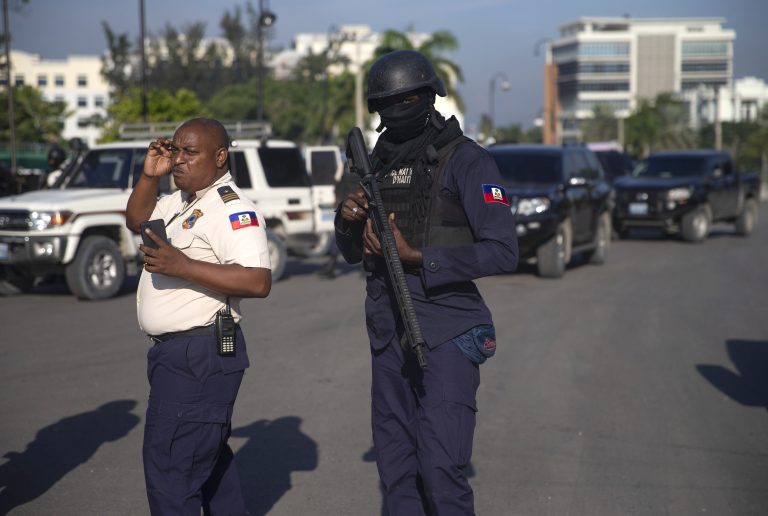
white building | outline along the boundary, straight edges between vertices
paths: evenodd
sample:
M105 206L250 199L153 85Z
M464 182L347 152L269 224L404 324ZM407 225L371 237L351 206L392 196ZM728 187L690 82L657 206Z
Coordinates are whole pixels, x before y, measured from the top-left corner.
M62 135L66 139L79 137L92 146L100 135L100 129L93 124L94 116L105 117L110 93L109 85L101 75L102 62L100 56L71 56L62 60L42 59L39 55L15 50L11 50L11 81L15 86L28 85L39 89L46 100L66 102L68 115L65 120Z
M733 30L723 28L724 18L657 18L652 19L584 17L560 26L560 36L548 42L547 63L554 64L557 70L557 96L561 121L574 121L591 116L595 106L605 106L623 116L636 107L640 99L652 99L661 92L685 93L700 89L733 88L733 42L736 36Z
M715 122L719 117L719 121L734 122L747 122L756 120L760 111L768 102L768 86L764 80L753 77L746 77L734 81L732 87L724 87L716 89L702 86L694 90L684 92L681 96L688 103L691 123L692 127L698 127ZM716 113L715 106L718 108Z

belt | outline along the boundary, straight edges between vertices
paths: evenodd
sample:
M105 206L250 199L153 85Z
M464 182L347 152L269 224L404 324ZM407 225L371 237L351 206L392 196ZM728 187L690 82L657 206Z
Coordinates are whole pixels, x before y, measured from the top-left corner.
M196 327L188 330L175 332L170 332L157 335L149 335L149 338L156 343L165 342L174 338L196 336L213 336L213 325L207 325L209 326Z

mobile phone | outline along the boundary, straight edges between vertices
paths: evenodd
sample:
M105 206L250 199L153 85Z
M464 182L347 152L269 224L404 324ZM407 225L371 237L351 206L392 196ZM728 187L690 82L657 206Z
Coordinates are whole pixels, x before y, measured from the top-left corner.
M159 247L144 231L148 228L156 235L161 238L164 242L168 243L164 219L154 219L147 221L141 222L140 227L140 231L142 239L144 245L155 249Z

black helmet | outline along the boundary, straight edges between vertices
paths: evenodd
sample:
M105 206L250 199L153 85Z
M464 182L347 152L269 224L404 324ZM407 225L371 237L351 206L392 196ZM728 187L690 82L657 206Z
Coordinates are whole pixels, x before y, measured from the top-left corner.
M49 162L62 163L66 157L66 154L62 148L57 146L54 146L49 150L47 158Z
M445 96L446 92L443 84L431 64L421 53L411 50L400 50L385 54L373 63L368 75L368 93L367 98L369 112L374 112L372 101L415 90L426 87L432 89L438 96Z

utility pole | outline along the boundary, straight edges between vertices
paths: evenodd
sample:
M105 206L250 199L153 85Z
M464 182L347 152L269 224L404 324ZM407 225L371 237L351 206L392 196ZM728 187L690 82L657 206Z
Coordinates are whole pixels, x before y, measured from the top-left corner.
M145 5L144 0L139 0L140 18L140 68L141 93L142 119L145 124L148 120L148 115L147 92L148 88L147 84L146 69L145 35Z
M714 117L715 147L716 150L722 150L722 127L719 110L720 91L719 87L715 87L714 102Z
M7 82L6 86L7 90L8 108L8 119L10 131L9 141L11 162L11 172L15 175L17 168L16 145L15 120L13 93L13 83L10 50L10 34L9 23L8 0L3 0L4 32L5 54L5 63Z

